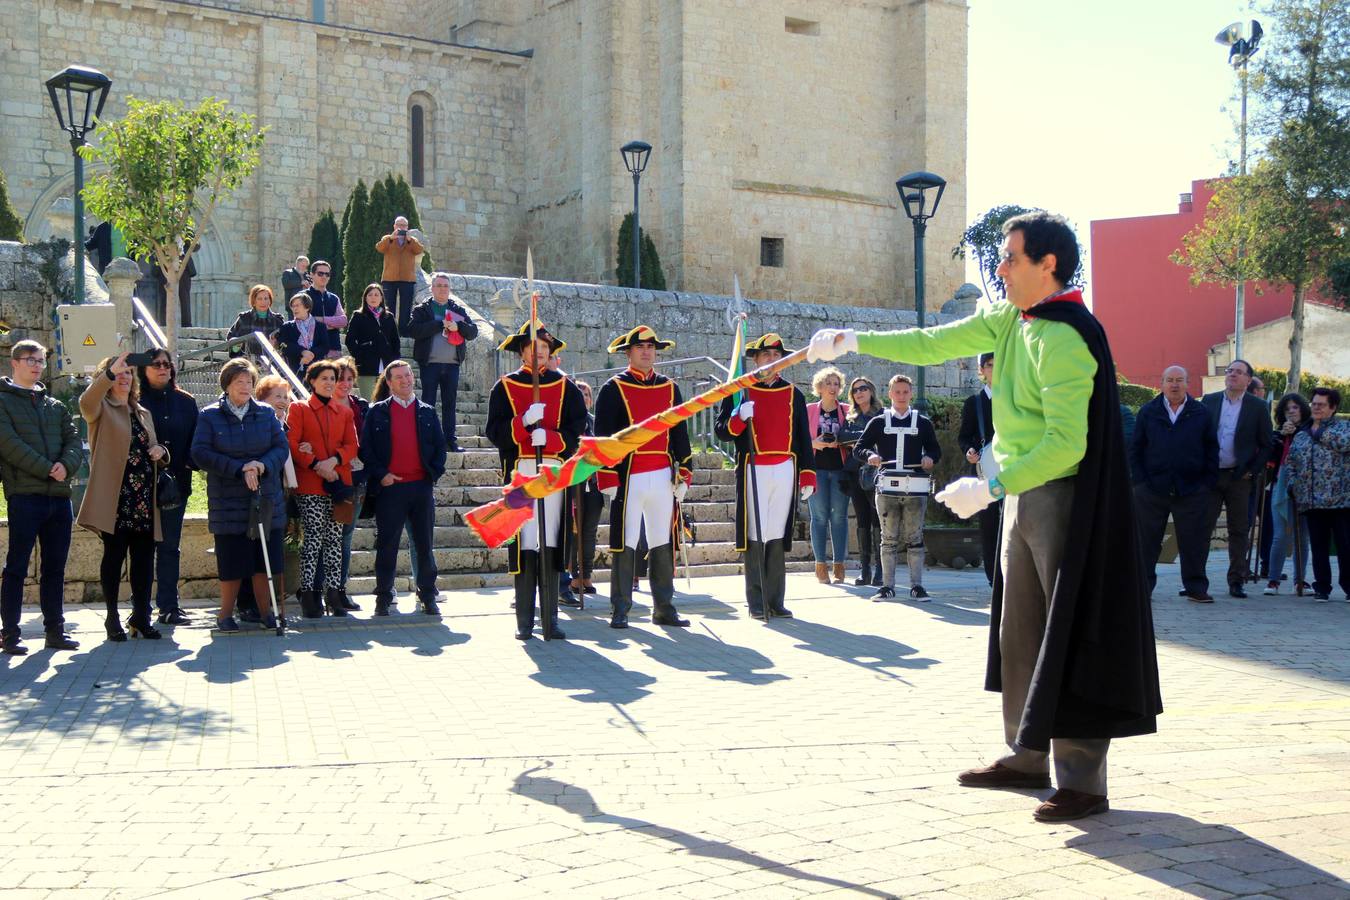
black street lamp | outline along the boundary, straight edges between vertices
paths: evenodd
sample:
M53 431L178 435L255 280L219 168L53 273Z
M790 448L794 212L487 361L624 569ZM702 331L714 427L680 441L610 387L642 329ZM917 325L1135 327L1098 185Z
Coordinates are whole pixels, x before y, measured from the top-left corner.
M627 170L632 174L634 188L632 237L633 287L640 288L641 282L639 183L641 174L647 166L652 148L647 142L634 140L627 143L619 149Z
M913 223L914 235L915 300L918 326L922 328L925 322L924 257L924 238L928 219L935 215L947 183L939 176L929 172L919 171L902 176L896 183L906 213ZM920 365L917 369L916 392L916 409L925 410L925 369ZM934 195L929 206L929 192L935 189Z
M61 129L69 133L74 157L74 206L75 302L82 305L85 295L84 270L84 248L83 161L79 151L86 142L86 135L96 127L112 83L108 77L95 69L79 66L70 66L46 81L46 86Z

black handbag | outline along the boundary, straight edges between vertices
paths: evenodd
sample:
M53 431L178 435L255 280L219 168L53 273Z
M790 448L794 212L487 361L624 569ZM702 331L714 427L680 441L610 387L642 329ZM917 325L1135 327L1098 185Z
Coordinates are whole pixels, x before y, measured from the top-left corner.
M156 486L156 504L159 509L165 510L174 509L182 505L184 501L176 479L168 469L162 468L158 471Z

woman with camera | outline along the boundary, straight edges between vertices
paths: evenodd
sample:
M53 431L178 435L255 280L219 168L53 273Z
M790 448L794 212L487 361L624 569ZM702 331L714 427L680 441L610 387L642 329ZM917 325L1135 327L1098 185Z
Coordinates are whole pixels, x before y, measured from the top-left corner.
M324 604L333 616L347 616L342 583L342 526L351 521L354 511L351 462L357 456L357 441L352 410L334 399L340 369L332 360L317 360L309 365L305 378L312 395L306 403L293 403L288 414L288 439L299 482L295 494L299 508L304 536L301 551L301 578L300 599L305 618L322 617ZM320 600L317 579L320 556L323 561L324 598Z
M138 403L138 387L126 353L104 360L78 402L89 429L90 465L88 485L76 523L98 533L104 546L99 576L107 612L105 624L108 641L121 642L128 640L119 620L118 599L123 564L130 556L130 581L132 593L132 613L126 624L131 636L157 639L162 635L149 623L155 542L162 537L157 498L157 467L169 464L169 451L157 441L152 414Z
M843 467L849 453L840 440L850 411L850 404L838 402L843 384L844 374L834 367L826 367L815 374L812 380L812 391L821 399L807 405L808 422L815 452L816 490L808 501L811 520L810 532L817 579L821 584L830 584L827 550L827 540L832 544L834 584L844 583L847 554L848 474Z

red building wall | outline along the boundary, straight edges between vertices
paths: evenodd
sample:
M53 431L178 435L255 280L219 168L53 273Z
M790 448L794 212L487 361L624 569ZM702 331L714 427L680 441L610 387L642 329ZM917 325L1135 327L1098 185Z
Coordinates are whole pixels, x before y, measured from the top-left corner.
M1158 387L1162 370L1173 363L1187 368L1192 396L1199 396L1209 347L1225 340L1234 331L1234 288L1220 285L1190 286L1189 270L1170 261L1169 256L1181 246L1181 237L1201 222L1212 192L1205 181L1193 181L1191 208L1181 202L1179 212L1152 216L1093 221L1090 227L1093 311L1106 329L1118 372L1133 382ZM1293 301L1291 290L1257 292L1256 285L1248 284L1245 293L1245 325L1250 328L1288 315Z

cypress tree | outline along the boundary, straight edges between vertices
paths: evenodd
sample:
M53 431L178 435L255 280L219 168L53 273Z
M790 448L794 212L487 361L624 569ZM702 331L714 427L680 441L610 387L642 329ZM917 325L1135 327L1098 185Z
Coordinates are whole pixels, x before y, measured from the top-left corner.
M645 229L639 229L640 243L641 286L645 289L666 290L666 284L656 247ZM631 286L633 278L632 239L633 217L632 212L625 214L619 229L617 251L616 283L621 286Z
M342 288L342 261L341 236L331 207L323 213L312 228L307 254L312 261L327 260L332 270L330 284Z
M22 242L23 238L22 229L22 221L10 201L8 195L7 182L2 170L0 170L0 240Z
M360 296L362 288L369 282L365 278L370 270L370 257L380 258L374 249L374 243L366 241L369 231L365 224L369 213L369 198L364 181L360 178L350 197L344 217L345 221L342 237L342 245L345 264L344 280L342 284L344 303L349 309L353 309Z

